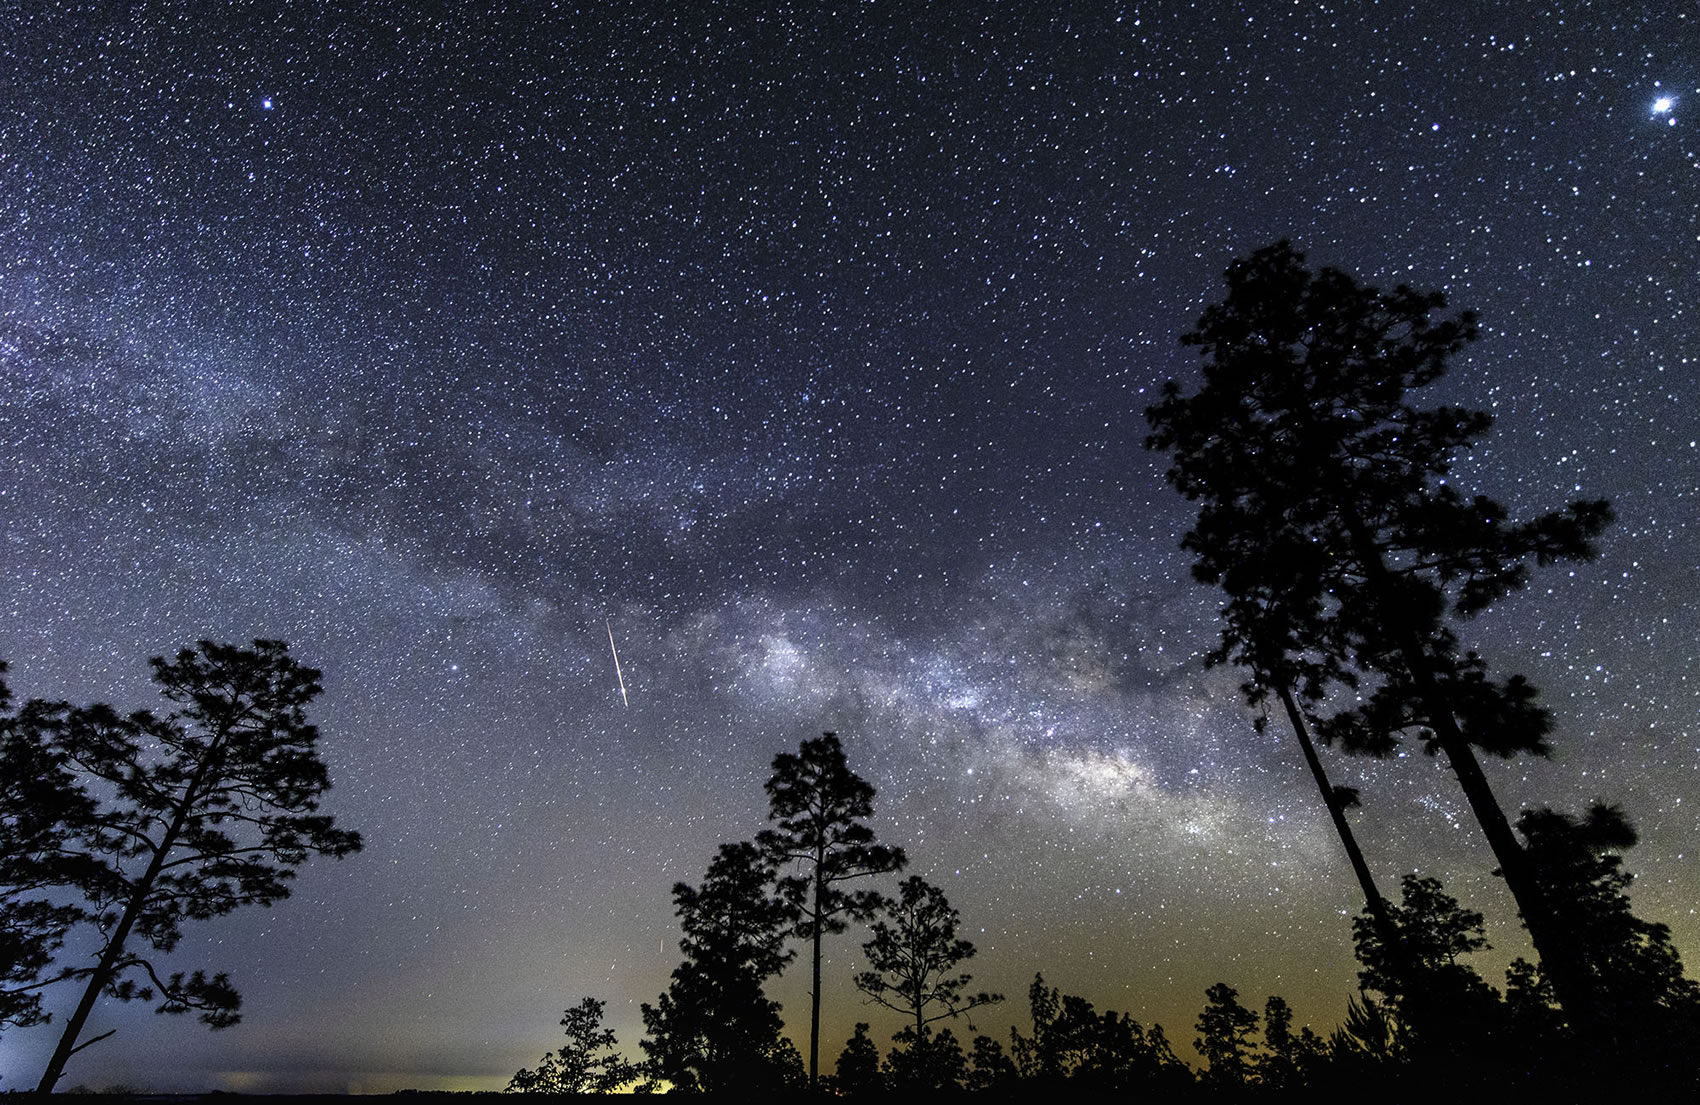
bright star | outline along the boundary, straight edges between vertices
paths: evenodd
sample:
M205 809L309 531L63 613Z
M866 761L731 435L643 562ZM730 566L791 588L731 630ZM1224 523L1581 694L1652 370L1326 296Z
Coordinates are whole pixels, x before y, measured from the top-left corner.
M273 109L273 100L269 97L261 100L261 106L263 110L269 111Z
M1669 112L1674 104L1674 97L1662 96L1654 101L1652 108L1653 114L1663 114Z

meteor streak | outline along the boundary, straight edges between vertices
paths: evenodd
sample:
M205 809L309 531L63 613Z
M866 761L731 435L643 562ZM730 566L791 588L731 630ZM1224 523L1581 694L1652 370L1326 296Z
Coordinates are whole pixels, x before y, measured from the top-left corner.
M617 651L609 620L605 619L605 628L607 629L611 650L624 705L629 707L629 700L624 682Z

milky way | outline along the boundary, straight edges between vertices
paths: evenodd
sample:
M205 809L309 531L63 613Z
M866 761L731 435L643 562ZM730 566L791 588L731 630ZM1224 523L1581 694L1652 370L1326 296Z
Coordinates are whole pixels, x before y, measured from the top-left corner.
M961 3L477 5L423 17L410 5L26 4L0 30L0 645L17 694L148 705L145 659L200 639L282 638L326 676L319 710L336 814L369 841L358 857L308 866L292 900L192 928L175 960L229 971L247 999L245 1024L220 1034L136 1008L101 1008L89 1031L121 1030L74 1061L66 1081L241 1090L496 1086L554 1044L559 1010L595 995L628 1045L677 958L669 885L699 878L715 846L761 829L771 757L828 728L879 792L877 828L961 909L978 981L1013 997L976 1024L1003 1036L1033 974L1189 1039L1206 985L1225 980L1253 1004L1281 992L1317 1027L1336 1024L1355 979L1347 919L1362 903L1301 763L1277 726L1255 733L1230 671L1204 671L1217 602L1177 547L1191 514L1143 446L1143 410L1162 381L1196 372L1176 338L1218 297L1226 263L1280 237L1373 283L1442 289L1485 328L1434 397L1492 409L1499 425L1457 475L1528 515L1579 497L1611 497L1619 515L1597 563L1553 569L1465 632L1503 670L1527 672L1557 713L1555 762L1488 765L1507 805L1619 800L1638 821L1636 905L1698 957L1700 431L1693 303L1700 261L1700 25L1680 4L1502 3L1466 22L1456 3L1298 3L967 6ZM1420 867L1490 918L1489 975L1525 945L1485 847L1442 763L1416 755L1389 762L1327 761L1363 792L1362 841L1381 879ZM856 935L829 946L825 1055L866 1018L882 1040L897 1022L856 999ZM39 1028L0 1041L4 1086L32 1084L52 1039ZM807 983L789 976L776 988L795 1030Z

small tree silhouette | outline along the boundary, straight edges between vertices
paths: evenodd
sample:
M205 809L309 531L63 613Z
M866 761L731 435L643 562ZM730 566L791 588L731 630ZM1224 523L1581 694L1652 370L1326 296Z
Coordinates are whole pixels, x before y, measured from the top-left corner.
M888 1053L883 1069L887 1087L902 1092L952 1092L962 1088L969 1074L967 1060L955 1035L948 1027L935 1033L929 1024L918 1031L907 1025L894 1036L895 1047Z
M957 1017L975 1008L1002 1001L1002 994L965 992L973 976L953 971L977 952L972 943L956 936L959 916L941 890L915 875L901 883L899 898L885 907L886 918L873 923L871 939L862 946L873 969L857 976L855 985L875 1002L912 1020L908 1027L917 1046L926 1042L926 1026L939 1020Z
M509 1092L560 1094L611 1093L641 1078L641 1070L613 1050L617 1044L616 1033L602 1026L605 1002L586 996L577 1006L566 1010L560 1023L565 1031L566 1042L558 1051L545 1054L536 1071L523 1069L515 1074L506 1088Z
M1460 957L1489 947L1484 935L1482 914L1462 908L1456 899L1445 892L1439 879L1408 874L1402 878L1402 904L1392 909L1400 941L1418 967L1430 980L1449 975L1458 980L1450 989L1469 989L1482 985L1481 978ZM1396 1002L1402 994L1399 974L1390 968L1391 952L1381 942L1379 929L1362 915L1352 923L1357 956L1364 967L1359 976L1362 986L1380 992Z
M1208 1064L1204 1080L1222 1091L1247 1086L1253 1067L1254 1043L1251 1038L1257 1031L1258 1015L1239 1004L1236 991L1222 982L1207 989L1207 1002L1195 1026L1201 1036L1193 1043Z
M1000 1093L1010 1090L1018 1080L1018 1072L1015 1065L996 1039L983 1035L979 1035L974 1038L970 1055L970 1067L965 1079L965 1088L971 1091Z
M1496 1064L1495 1041L1505 1023L1505 1012L1496 993L1462 957L1487 948L1481 913L1462 908L1437 879L1409 874L1402 879L1402 905L1389 907L1398 943L1391 948L1383 942L1382 930L1365 914L1353 920L1356 954L1364 969L1358 974L1362 987L1384 994L1386 1008L1401 1027L1401 1043L1411 1059L1427 1065L1447 1061L1458 1078Z
M879 1049L869 1036L870 1027L868 1023L860 1022L854 1026L852 1037L847 1041L836 1062L833 1089L836 1093L850 1097L874 1097L884 1092L885 1084L880 1068Z
M1327 1059L1327 1046L1308 1025L1295 1034L1292 1029L1293 1014L1285 998L1271 995L1266 1002L1264 1017L1264 1041L1266 1053L1257 1064L1257 1077L1260 1084L1277 1092L1295 1091L1309 1084Z
M766 996L762 987L793 958L783 947L795 914L786 903L770 896L775 872L752 843L722 844L699 890L681 882L672 888L684 935L680 946L686 958L672 974L672 982L654 1006L642 1005L642 1015L648 1035L640 1044L649 1057L648 1073L684 1091L773 1090L790 1081L796 1053L781 1035L780 1005Z

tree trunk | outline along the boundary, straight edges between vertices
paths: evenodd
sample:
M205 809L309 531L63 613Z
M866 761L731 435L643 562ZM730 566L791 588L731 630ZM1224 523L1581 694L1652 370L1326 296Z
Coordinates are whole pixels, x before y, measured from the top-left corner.
M118 924L108 942L75 1010L67 1022L58 1044L37 1086L37 1093L50 1093L61 1077L68 1061L78 1049L76 1043L101 992L112 979L129 934L144 905L187 816L188 806L186 802L180 805L168 830L155 850L148 867L137 883Z
M234 722L234 718L226 718L217 727L200 764L184 789L183 796L174 810L171 822L154 851L146 870L138 881L122 916L66 1027L37 1087L38 1093L51 1093L71 1056L78 1050L76 1042L101 992L113 977L130 933L156 881L223 749Z
M809 1070L809 1076L811 1091L818 1086L818 1062L820 1019L821 953L821 934L817 926L813 943L812 988Z
M1397 615L1391 574L1360 519L1350 515L1346 521L1370 586L1378 596L1437 743L1446 754L1521 913L1532 943L1572 1024L1589 1030L1582 1035L1600 1040L1595 1032L1606 1028L1594 1014L1593 988L1579 970L1570 938L1550 908L1535 876L1527 854L1515 836L1468 739L1464 736L1437 681L1432 664L1414 627Z
M1387 903L1379 892L1349 823L1321 764L1304 720L1287 685L1280 681L1277 691L1294 732L1300 743L1306 763L1321 792L1335 828L1366 899L1366 904L1381 940L1390 950L1400 946L1398 934L1387 911Z
M1420 1038L1441 1025L1444 1012L1432 1001L1427 982L1416 968L1402 934L1393 922L1386 899L1380 893L1317 754L1303 717L1287 685L1282 681L1276 689L1303 750L1306 761L1319 788L1363 893L1377 936L1390 959L1403 991L1404 1013Z
M818 1061L821 994L821 950L824 922L824 903L825 881L823 871L825 849L823 845L818 848L814 869L815 891L815 916L813 925L811 1011L809 1062L809 1084L811 1092L818 1089Z

